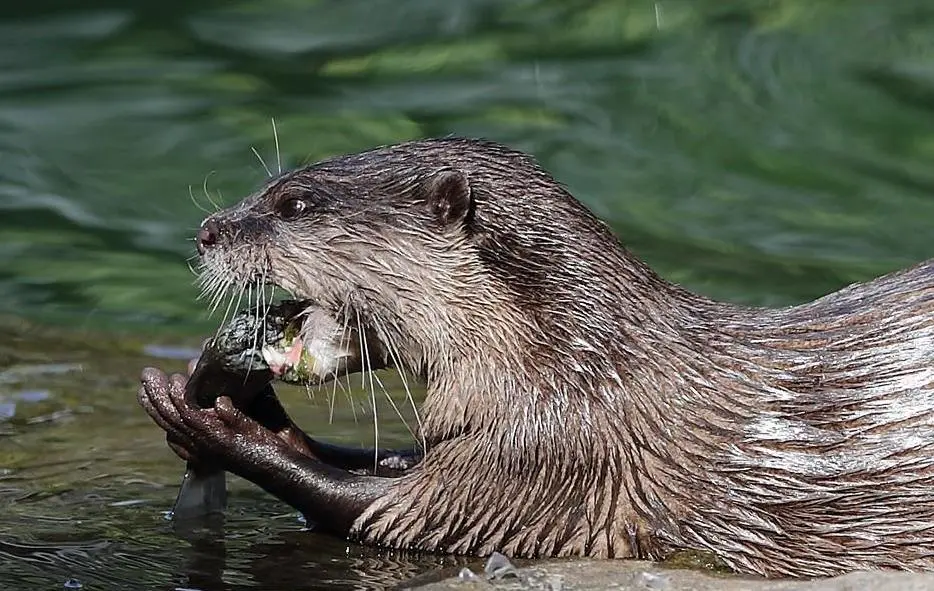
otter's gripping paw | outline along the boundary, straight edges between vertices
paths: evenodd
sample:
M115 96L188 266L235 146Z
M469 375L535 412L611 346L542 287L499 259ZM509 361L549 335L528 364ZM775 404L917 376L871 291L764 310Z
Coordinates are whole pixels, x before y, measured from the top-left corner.
M238 473L245 463L249 464L260 457L267 457L283 452L287 445L273 433L234 407L230 398L225 396L218 397L213 408L203 409L187 402L185 394L186 377L180 374L167 375L162 371L147 367L142 374L137 400L150 417L166 432L169 445L182 458L188 460L195 459L214 463L227 470Z

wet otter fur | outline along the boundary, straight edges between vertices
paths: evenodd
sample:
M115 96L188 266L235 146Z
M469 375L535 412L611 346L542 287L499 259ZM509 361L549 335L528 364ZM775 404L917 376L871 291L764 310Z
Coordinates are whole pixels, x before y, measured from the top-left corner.
M177 399L177 387L159 371L147 370L139 396L161 427L187 441L193 454L212 453L226 467L294 505L323 528L367 542L401 548L484 555L496 550L517 557L569 556L662 558L677 549L707 550L738 571L773 576L816 576L873 568L924 569L934 568L934 263L929 262L789 308L759 309L713 301L665 281L626 250L611 231L528 156L489 142L453 138L405 143L329 160L282 175L240 204L209 216L198 235L205 273L228 276L241 285L263 279L373 330L395 366L422 379L428 391L421 411L422 460L399 477L352 476L301 450L264 439L262 426L229 407L219 408L223 429Z

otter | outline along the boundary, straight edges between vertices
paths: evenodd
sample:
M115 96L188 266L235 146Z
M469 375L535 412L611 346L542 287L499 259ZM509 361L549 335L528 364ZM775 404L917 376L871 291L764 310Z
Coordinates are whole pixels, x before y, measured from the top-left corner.
M425 447L414 446L404 469L390 475L364 472L361 450L321 446L291 423L277 404L271 416L235 406L227 394L206 410L185 401L183 377L145 369L139 400L184 456L204 458L251 481L303 513L318 528L362 542L419 551L480 555L498 551L513 557L577 556L661 559L682 548L710 552L735 571L772 577L832 575L857 569L929 569L934 567L934 260L793 307L765 309L714 301L666 281L626 249L614 233L529 156L489 141L447 138L409 142L335 158L282 174L237 205L208 216L196 237L204 272L245 286L264 279L342 319L358 319L389 354L389 364L420 378L426 389L420 428Z

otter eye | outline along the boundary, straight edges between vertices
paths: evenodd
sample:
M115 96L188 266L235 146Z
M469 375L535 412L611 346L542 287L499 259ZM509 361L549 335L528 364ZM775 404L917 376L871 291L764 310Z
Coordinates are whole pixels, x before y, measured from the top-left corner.
M289 219L293 219L301 215L305 210L307 206L306 202L299 198L291 198L282 202L278 207L278 212L281 218L288 220Z

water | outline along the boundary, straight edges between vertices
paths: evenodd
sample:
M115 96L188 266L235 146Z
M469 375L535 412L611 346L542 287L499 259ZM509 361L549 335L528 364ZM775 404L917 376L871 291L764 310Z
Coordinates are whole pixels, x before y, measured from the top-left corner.
M270 119L276 118L283 167L394 141L449 133L485 136L533 153L570 189L616 228L633 250L667 277L712 296L752 304L779 305L798 302L932 256L930 225L934 215L934 6L923 0L869 2L638 0L395 0L93 2L6 3L0 10L0 317L0 573L4 589L107 588L373 587L452 562L430 557L408 557L344 544L302 531L294 513L244 482L233 482L232 509L223 532L177 533L159 513L170 506L182 468L134 401L136 374L145 363L182 369L180 357L213 327L196 295L185 259L193 254L190 237L212 202L232 204L267 175L251 147L274 169L278 164ZM325 394L308 403L302 391L284 394L308 430L339 440L373 442L366 404L338 397L333 418ZM407 442L405 428L388 416L381 423L384 442Z

